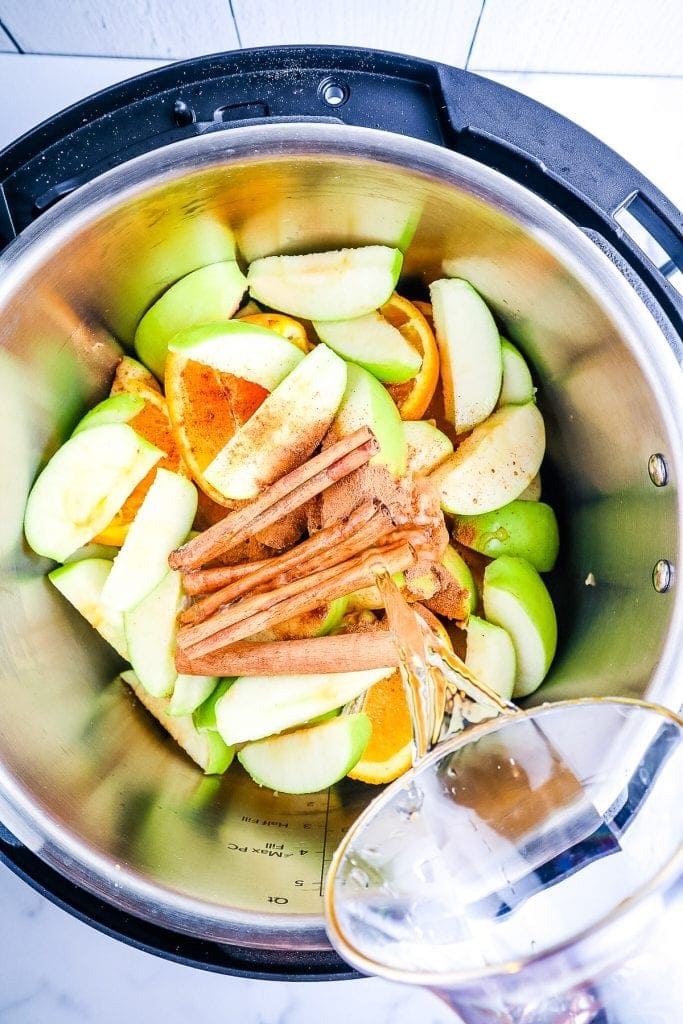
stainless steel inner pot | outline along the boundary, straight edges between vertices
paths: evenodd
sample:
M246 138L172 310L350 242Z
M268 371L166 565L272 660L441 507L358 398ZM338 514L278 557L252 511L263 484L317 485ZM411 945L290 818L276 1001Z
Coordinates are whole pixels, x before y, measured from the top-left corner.
M481 291L533 365L549 436L543 487L561 517L562 557L552 582L560 619L560 646L552 673L535 701L594 695L649 696L677 709L683 702L683 612L675 587L663 588L662 560L676 565L681 534L681 508L676 489L683 453L681 370L655 317L612 259L564 215L493 170L437 146L369 129L292 123L234 129L169 146L112 170L56 205L0 256L0 407L3 413L0 507L0 637L2 712L0 716L0 821L64 876L130 913L184 933L249 947L284 950L325 949L321 894L327 865L338 839L375 791L349 781L316 796L286 797L257 788L234 766L223 780L201 776L116 681L117 657L44 580L49 564L28 552L21 535L25 497L37 471L88 405L105 396L120 348L129 345L142 312L171 282L201 265L238 253L240 258L375 242L406 245L405 277L413 290L446 273L466 276Z

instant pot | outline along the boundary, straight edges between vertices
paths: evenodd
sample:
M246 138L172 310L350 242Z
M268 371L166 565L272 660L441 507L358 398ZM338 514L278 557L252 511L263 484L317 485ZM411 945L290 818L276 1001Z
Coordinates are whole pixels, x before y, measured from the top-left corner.
M683 244L681 215L649 181L596 139L532 100L467 72L406 57L360 49L285 47L215 55L169 66L101 92L39 126L0 154L0 442L3 479L0 488L0 856L28 882L87 922L137 946L195 966L263 978L341 978L353 975L331 950L323 930L322 887L334 846L376 791L348 780L325 793L296 797L261 790L234 766L223 779L202 776L115 680L120 667L113 652L45 581L49 564L28 551L21 532L25 498L37 472L87 407L106 395L115 365L144 311L172 282L208 262L371 243L398 245L405 251L403 292L422 298L430 281L448 274L468 278L532 365L549 436L542 488L561 519L562 557L550 581L558 611L561 640L553 669L535 701L602 695L645 696L677 709L683 702L683 608L675 582L683 515L677 484L683 463Z

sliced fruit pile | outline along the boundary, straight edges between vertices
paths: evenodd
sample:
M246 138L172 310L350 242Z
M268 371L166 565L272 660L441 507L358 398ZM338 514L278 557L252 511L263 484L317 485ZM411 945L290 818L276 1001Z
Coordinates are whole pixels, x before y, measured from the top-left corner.
M540 574L553 569L560 543L554 511L539 499L545 432L529 369L519 349L501 337L488 305L467 281L446 278L430 284L431 303L410 301L395 291L403 262L401 251L379 245L310 255L254 259L245 277L235 260L200 268L170 287L142 317L135 338L136 355L121 359L108 397L88 412L42 470L27 500L25 535L34 552L63 564L48 573L54 585L130 666L120 677L205 773L224 773L235 756L256 782L287 793L315 792L348 775L369 783L386 783L410 767L412 749L408 707L373 570L378 559L390 569L405 598L436 613L471 672L506 699L528 695L543 682L555 653L557 628L553 604Z

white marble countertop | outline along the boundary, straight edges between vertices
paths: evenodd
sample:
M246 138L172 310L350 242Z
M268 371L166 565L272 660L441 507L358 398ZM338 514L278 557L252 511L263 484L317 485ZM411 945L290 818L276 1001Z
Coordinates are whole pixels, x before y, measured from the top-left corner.
M227 0L201 0L193 48L184 47L184 36L173 20L184 5L178 0L124 0L119 4L73 0L57 18L40 18L48 6L57 10L57 0L0 0L0 147L64 106L102 87L175 58L217 49L282 42L332 42L394 49L469 67L530 95L569 116L614 147L652 179L679 207L683 207L683 9L677 0L574 0L458 0L425 0L418 20L411 0L354 1L335 7L270 0L233 0L229 19ZM346 1024L350 1019L362 1024L445 1024L454 1017L431 995L374 979L319 983L262 982L207 973L171 963L123 945L77 921L26 886L6 868L0 867L0 1021L4 1024L112 1024L162 1021L166 1024L232 1019L269 1024Z

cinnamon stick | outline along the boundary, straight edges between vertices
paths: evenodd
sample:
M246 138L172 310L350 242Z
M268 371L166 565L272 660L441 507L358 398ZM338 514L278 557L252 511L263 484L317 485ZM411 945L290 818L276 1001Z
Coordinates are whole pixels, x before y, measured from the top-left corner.
M186 594L193 596L201 594L209 593L244 577L266 565L270 564L274 556L252 562L241 562L233 565L191 570L183 573L183 588Z
M181 624L201 622L222 606L277 579L276 587L309 575L318 569L341 563L351 556L361 552L393 529L392 521L385 509L378 509L374 502L366 502L344 519L321 531L292 549L261 564L253 573L244 575L226 586L207 595L182 612L179 618Z
M335 482L366 463L379 449L371 429L363 427L327 448L265 489L261 495L246 505L230 512L220 521L169 555L170 568L187 570L201 566L268 526L276 522Z
M180 674L235 676L334 673L398 666L398 650L388 631L374 631L370 633L358 633L324 637L256 643L247 641L235 643L224 649L200 656L191 655L180 649L176 653L176 668Z
M256 595L222 609L202 623L181 627L177 636L177 646L186 651L191 658L215 651L266 629L270 626L311 610L321 604L346 595L375 582L374 567L381 563L391 575L408 568L415 562L415 555L410 544L399 544L392 548L375 548L336 566L323 570L270 592Z

